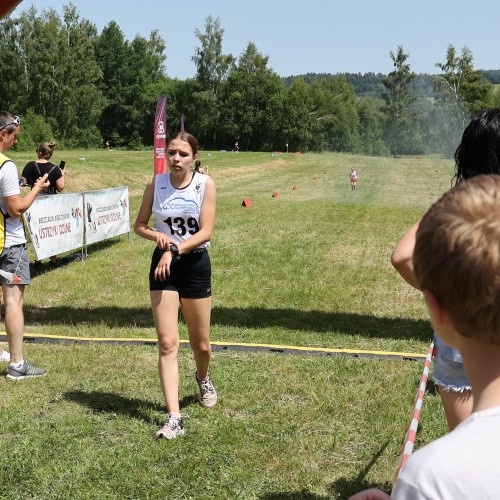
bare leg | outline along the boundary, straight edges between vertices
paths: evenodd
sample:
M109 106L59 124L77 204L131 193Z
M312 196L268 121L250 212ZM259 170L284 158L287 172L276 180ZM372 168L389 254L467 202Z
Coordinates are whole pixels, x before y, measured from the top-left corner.
M0 286L0 321L2 318L2 310L1 312L2 304L3 294L3 290ZM4 350L0 345L0 355L2 355L4 351Z
M181 299L181 306L183 314L187 324L191 348L193 351L197 369L197 375L198 379L202 379L206 378L211 357L211 349L209 340L211 309L211 297L200 299Z
M442 387L438 386L439 391L444 409L449 429L451 431L459 424L472 414L473 400L472 392L468 390L460 392L448 390L444 390Z
M4 302L5 302L5 327L8 339L11 359L11 364L20 364L23 360L23 338L24 326L23 301L24 285L2 285Z
M175 412L179 412L179 403L178 388L179 384L178 363L177 359L179 344L178 321L179 298L177 292L169 291L151 291L151 300L153 315L157 332L159 348L159 359L158 364L160 380L165 401L168 413Z

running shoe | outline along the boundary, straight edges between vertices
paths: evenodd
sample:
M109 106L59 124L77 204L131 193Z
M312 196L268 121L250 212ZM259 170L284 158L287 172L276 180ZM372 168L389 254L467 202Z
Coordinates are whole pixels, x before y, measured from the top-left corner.
M199 399L201 405L206 408L210 408L214 406L217 402L218 398L215 388L208 375L208 373L204 380L199 380L195 371L195 376L197 383L199 387L200 394Z
M42 368L38 368L34 366L29 364L25 359L22 364L20 368L16 368L9 364L8 372L6 376L7 379L16 381L28 378L40 377L46 375L47 370Z
M174 439L183 436L185 432L183 422L183 417L187 417L187 415L180 414L176 415L169 413L167 417L165 424L156 434L157 438Z

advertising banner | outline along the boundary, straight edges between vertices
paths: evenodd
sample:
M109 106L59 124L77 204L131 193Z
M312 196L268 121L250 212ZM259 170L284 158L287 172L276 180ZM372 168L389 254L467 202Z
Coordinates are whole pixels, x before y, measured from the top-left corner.
M23 215L25 222L31 236L32 243L38 260L70 251L83 246L84 238L83 194L81 193L38 196L30 207Z
M166 159L165 154L167 131L166 100L166 96L161 96L157 103L154 128L154 175L162 174L166 172Z
M101 241L119 235L130 232L129 198L128 187L124 186L122 187L93 191L87 191L83 193L83 197L85 225L85 244L87 245Z

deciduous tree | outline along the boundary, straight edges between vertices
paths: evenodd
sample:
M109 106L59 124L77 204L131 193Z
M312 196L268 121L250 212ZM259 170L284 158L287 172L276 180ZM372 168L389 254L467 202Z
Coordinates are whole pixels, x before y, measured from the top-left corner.
M357 151L359 147L359 117L357 109L357 101L352 85L348 83L344 76L336 76L314 81L311 88L313 103L311 114L314 123L312 131L315 150L346 151Z
M285 91L281 79L272 69L267 66L269 57L260 53L251 41L238 60L238 64L232 71L224 87L223 100L225 104L224 109L225 137L228 144L232 146L235 141L239 141L240 148L254 150L272 150L282 145L282 139L280 118L282 114Z
M433 82L437 95L434 112L435 130L434 138L439 149L447 156L451 156L460 140L461 135L470 118L478 112L492 104L493 92L493 85L485 79L482 72L474 69L472 52L467 47L463 47L460 56L454 46L450 44L447 49L445 62L435 64L441 70L441 74L434 77Z

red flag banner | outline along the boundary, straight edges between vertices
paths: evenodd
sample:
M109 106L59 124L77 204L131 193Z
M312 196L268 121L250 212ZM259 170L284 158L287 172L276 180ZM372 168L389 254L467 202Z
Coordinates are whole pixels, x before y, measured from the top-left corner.
M166 172L166 160L165 151L166 147L167 127L166 104L166 96L161 96L157 103L155 119L154 140L154 175L162 174Z
M22 0L4 0L0 2L0 19L2 18L13 10Z

